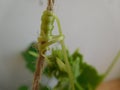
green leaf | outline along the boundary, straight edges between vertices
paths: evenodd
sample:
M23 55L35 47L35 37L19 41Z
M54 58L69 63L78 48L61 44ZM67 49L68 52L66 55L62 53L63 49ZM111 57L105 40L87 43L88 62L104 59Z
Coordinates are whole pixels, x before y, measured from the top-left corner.
M96 69L91 66L85 63L83 63L83 67L84 66L81 74L80 75L79 77L78 75L77 82L86 90L91 90L92 87L92 90L94 90L101 81L103 77L103 75L99 75L97 71L95 70Z
M63 56L62 50L57 48L53 49L52 48L51 54L48 56L48 60L52 63L48 64L47 65L44 70L44 74L50 77L54 76L55 77L58 79L59 78L66 77L67 75L65 71L64 72L65 67L63 59L64 59ZM63 67L61 67L62 64ZM61 70L62 69L64 70Z
M34 72L36 68L35 67L36 64L34 63L27 63L26 66L31 72Z
M84 62L82 54L80 53L78 49L72 54L71 55L67 49L67 54L69 61L70 64L75 78L75 84L76 84L75 86L76 90L79 90L81 87L81 90L94 90L101 81L102 81L103 75L99 75L96 69L90 65ZM56 77L57 80L58 78L58 83L55 88L54 90L69 90L69 78L67 73L63 70L61 69L65 69L64 60L63 54L61 49L55 48L56 49L52 49L51 54L48 56L47 57L50 63L50 64L48 63L45 68L44 71L43 71L46 76L52 77ZM33 44L31 44L29 48L25 51L23 52L23 56L25 59L26 63L26 67L32 72L36 71L35 70L36 59L37 59L36 55L38 55L37 49L33 48ZM42 89L40 90L51 90L46 86L42 87L41 87ZM32 53L32 54L30 53L31 51Z
M17 89L19 90L28 90L28 87L26 86L22 86Z
M33 51L29 51L29 55L30 54L35 57L38 57L40 55L38 53Z
M26 67L32 72L36 71L35 70L35 66L37 57L32 55L31 53L30 55L30 52L38 54L36 53L38 53L35 47L32 47L36 44L34 43L30 44L30 46L26 49L28 50L25 50L22 54L22 55L24 58L26 62Z
M67 72L65 64L58 58L56 58L56 61L58 66L61 71Z
M72 68L75 78L79 76L80 74L81 67L80 69L81 65L82 67L83 61L83 56L79 53L79 49L78 49L69 57Z
M40 90L50 90L52 89L48 87L41 84L40 85Z

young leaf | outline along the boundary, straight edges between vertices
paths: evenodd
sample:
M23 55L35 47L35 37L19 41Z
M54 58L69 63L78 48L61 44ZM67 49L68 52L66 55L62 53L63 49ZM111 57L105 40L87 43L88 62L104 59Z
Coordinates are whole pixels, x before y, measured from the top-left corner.
M83 69L80 75L78 76L77 81L85 90L92 90L90 89L94 90L101 81L103 77L103 75L99 75L97 71L95 70L96 69L91 66L85 63L83 63L84 68Z
M24 85L24 86L19 87L18 90L28 90L28 87Z
M32 46L36 44L34 43L30 44L30 46L26 49L28 50L25 50L22 54L22 55L24 58L26 62L26 67L32 72L36 71L35 70L35 66L37 57L32 55L33 54L31 54L28 52L38 53L36 49L34 49L36 48Z

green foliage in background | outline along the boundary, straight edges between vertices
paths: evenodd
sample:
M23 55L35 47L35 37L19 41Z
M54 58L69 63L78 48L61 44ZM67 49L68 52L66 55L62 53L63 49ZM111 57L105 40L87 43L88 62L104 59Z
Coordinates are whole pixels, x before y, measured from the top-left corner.
M19 88L18 90L29 90L27 86L24 85L20 87Z
M35 70L35 68L37 57L34 56L29 53L29 51L33 51L33 52L37 53L37 51L33 45L35 44L33 42L27 49L27 50L22 53L22 55L24 58L26 63L26 67L32 72L36 71Z
M97 86L102 80L103 79L103 75L99 75L96 69L92 66L88 64L84 61L83 56L81 53L80 54L78 49L73 53L71 55L67 49L67 54L69 61L70 64L74 75L75 81L75 86L76 90L94 90ZM67 71L64 63L64 59L63 54L61 50L62 49L55 48L51 50L51 54L47 56L48 60L47 59L48 64L47 65L43 71L43 74L47 76L48 77L55 77L58 81L57 85L51 89L50 88L46 86L40 85L41 89L39 90L69 90L70 86L69 85L69 80L68 75L66 71ZM32 43L28 49L22 53L22 54L24 58L26 63L26 67L33 73L35 70L35 66L37 58L38 57L36 57L38 53L36 49L34 48L34 44L36 43ZM28 90L28 87L26 86L22 86L18 89L21 90ZM33 54L29 53L32 52Z

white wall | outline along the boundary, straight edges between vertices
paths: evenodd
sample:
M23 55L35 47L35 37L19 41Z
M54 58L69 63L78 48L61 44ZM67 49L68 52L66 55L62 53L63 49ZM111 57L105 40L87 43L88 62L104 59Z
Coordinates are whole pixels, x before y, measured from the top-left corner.
M120 35L120 0L56 0L56 4L55 11L60 19L62 25L63 31L66 37L65 42L66 40L66 45L68 46L71 51L79 47L84 56L85 60L89 63L93 65L98 69L100 73L103 73L107 68L110 64L113 59L120 48L120 39L119 41ZM45 8L46 4L44 0L43 5L38 4L38 0L0 0L0 86L1 90L16 90L17 87L23 83L30 85L32 81L32 76L29 71L28 72L25 68L25 64L20 55L20 52L24 50L28 45L38 37L39 31L40 17L42 13L42 12ZM111 79L115 78L120 77L120 60L116 65L113 70L110 74L107 79Z

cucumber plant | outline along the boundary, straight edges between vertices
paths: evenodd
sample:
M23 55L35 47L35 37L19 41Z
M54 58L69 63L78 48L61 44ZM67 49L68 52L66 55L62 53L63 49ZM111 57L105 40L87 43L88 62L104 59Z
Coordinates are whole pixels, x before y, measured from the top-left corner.
M109 73L117 61L120 57L120 52L117 54L112 63L105 72L106 73L100 74L99 74L97 70L91 65L85 62L83 56L79 51L77 48L72 54L67 49L67 54L68 60L70 64L72 71L72 72L74 76L74 80L75 90L95 90L97 87L104 79ZM42 85L42 82L39 83L40 87L39 90L72 90L68 88L70 87L68 75L66 71L66 68L64 68L64 61L64 57L61 49L56 47L51 50L51 54L46 57L49 59L49 63L44 67L43 71L43 75L50 78L54 77L58 80L57 84L53 87L51 88L47 85ZM28 48L28 49L23 52L22 55L24 57L26 64L26 66L31 73L34 73L35 71L35 67L37 59L39 55L39 53L34 46L37 43L32 43ZM17 90L30 90L28 86L23 85ZM59 60L60 60L61 60L60 63ZM63 62L63 63L61 63L61 61Z
M118 54L113 61L113 62L105 73L106 74L99 74L95 68L85 62L84 61L82 54L81 53L80 54L78 49L72 54L70 54L68 48L67 50L64 41L64 35L63 35L60 22L58 18L53 11L54 0L48 0L48 5L47 10L44 11L42 16L41 19L42 21L41 26L41 30L40 35L38 38L38 42L36 42L38 51L32 47L33 43L24 53L23 51L23 55L25 59L27 64L26 65L29 70L34 73L34 77L32 90L95 90L97 87L103 80L108 74L111 70L114 65L120 56L120 51ZM58 81L57 85L51 88L41 84L43 83L39 82L42 73L41 72L45 75L49 77L55 77ZM58 28L59 35L53 35L52 32L54 28L54 22L56 21ZM55 47L56 48L52 47L52 48L49 46L55 43L59 43L61 46L61 48ZM26 86L22 86L18 89L21 90L28 90L28 87ZM46 51L49 51L47 50L51 51L51 53L50 55L46 55ZM47 64L44 69L43 69L44 64L45 60Z
M42 17L41 31L40 35L38 39L38 45L39 57L37 62L36 69L34 76L33 86L33 90L38 90L39 88L39 81L41 73L41 70L43 66L44 60L46 58L47 58L45 54L45 52L48 50L46 49L50 47L49 46L53 44L53 43L60 42L61 46L62 46L62 50L64 54L64 58L65 64L61 62L60 60L59 63L60 61L63 65L64 64L65 67L63 68L67 68L67 69L66 73L67 72L69 77L72 90L75 90L74 85L74 79L71 69L70 64L69 64L66 52L66 50L64 42L64 36L62 32L60 22L57 16L54 14L53 9L54 0L48 0L48 5L47 10L44 11ZM58 27L59 35L54 35L53 36L52 31L54 28L54 21L56 20Z

